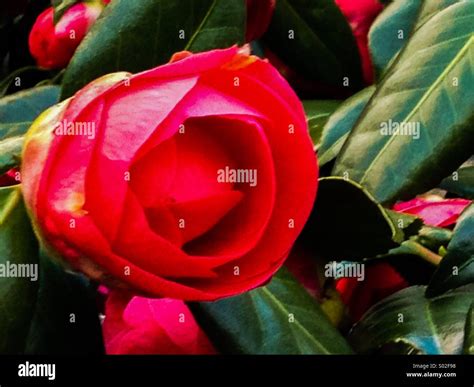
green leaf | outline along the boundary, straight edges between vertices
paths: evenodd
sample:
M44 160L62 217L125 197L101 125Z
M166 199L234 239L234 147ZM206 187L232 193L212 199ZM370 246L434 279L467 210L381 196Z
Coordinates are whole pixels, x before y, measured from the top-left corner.
M59 86L44 86L23 91L4 97L0 99L0 140L15 136L20 136L24 134L36 117L49 107L57 103L59 95Z
M80 280L57 266L44 257L39 258L38 245L24 206L19 185L15 186L0 188L0 331L0 353L5 354L72 354L76 353L89 354L103 352L103 347L98 313L95 307L94 295L84 280Z
M403 231L404 239L408 239L410 237L415 235L419 232L422 227L423 223L422 219L416 216L395 211L386 209L385 211L390 218L393 224L398 228Z
M33 72L40 72L47 71L34 66L27 66L17 69L5 77L5 78L1 80L0 85L0 97L4 97L15 80L26 73Z
M320 166L328 163L336 158L348 136L375 90L375 86L370 86L357 93L345 101L331 116L327 121L323 129L322 134L321 143L318 149L318 159Z
M75 53L64 75L61 99L71 96L79 89L99 76L116 71L128 71L133 73L149 69L168 62L174 53L185 50L197 52L218 48L223 48L243 43L245 30L245 18L246 14L244 0L114 0L105 9Z
M25 277L9 277L10 270L5 273L8 264L12 268L18 265L34 265L29 267L34 269L38 264L38 246L24 207L19 186L0 188L0 274L0 354L16 354L23 353L30 324L33 314L38 286L38 282Z
M433 276L427 289L427 296L432 297L440 294L450 289L474 282L474 204L471 204L468 208L464 210L457 222L452 239L448 245L447 252Z
M102 335L98 311L96 307L95 291L84 277L67 272L42 253L40 259L40 283L33 317L30 322L30 326L25 353L30 354L100 354L104 352Z
M471 304L474 290L474 284L448 292L436 298L428 299L424 297L425 286L415 286L404 289L386 298L372 307L352 329L348 337L349 341L358 353L372 353L384 350L385 345L401 342L411 345L414 349L426 354L460 354L463 346L465 321Z
M357 47L349 25L333 0L280 0L276 2L276 7L269 28L263 38L266 45L286 64L306 79L342 87L344 78L348 76L351 89L359 89L362 84L361 66Z
M471 306L466 319L465 330L463 350L463 354L474 355L474 302Z
M397 227L383 207L378 204L366 190L356 183L337 177L320 178L317 198L310 218L305 228L305 239L310 240L317 253L325 257L329 260L358 260L375 256L386 252L403 241L404 237L403 230Z
M442 247L446 247L449 243L453 235L452 231L448 229L437 227L427 226L423 226L416 237L416 239L419 243L433 251L438 251Z
M389 65L408 41L412 34L431 18L444 9L462 0L397 0L389 4L379 17L375 20L369 32L369 47L372 57L372 62L378 75L382 74Z
M377 75L382 74L392 60L406 43L410 36L422 7L422 1L404 0L395 0L387 6L381 14L374 21L369 32L369 48L374 68Z
M469 97L474 89L474 77L471 63L474 47L474 2L462 2L449 7L432 18L413 35L396 62L387 73L349 137L337 159L333 174L346 176L364 186L380 202L386 204L412 197L437 185L442 179L470 157L474 140L474 99ZM405 125L405 135L386 135L385 129L393 129L401 123Z
M256 289L238 296L214 302L204 303L195 303L190 305L197 320L214 342L218 349L224 353L239 354L348 354L353 352L342 336L331 324L318 304L284 267L278 273L267 286Z
M80 1L78 0L52 0L52 4L54 8L54 23L56 24L61 18L68 9Z
M474 165L463 167L441 181L440 188L441 188L449 192L468 199L474 200Z
M0 140L0 176L6 172L20 163L22 147L23 145L23 136L18 136Z
M312 138L315 150L317 150L320 143L322 131L324 126L331 115L337 108L341 102L334 100L308 100L302 102L306 113L308 127L311 138Z
M390 4L376 20L369 31L369 48L372 55L372 59L375 69L378 74L382 74L383 72L395 58L408 41L411 35L435 15L451 5L452 5L462 0L398 0Z

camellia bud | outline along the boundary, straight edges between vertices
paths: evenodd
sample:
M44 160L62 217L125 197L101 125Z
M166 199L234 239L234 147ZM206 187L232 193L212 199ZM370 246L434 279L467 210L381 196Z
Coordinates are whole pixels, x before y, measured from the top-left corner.
M273 13L275 6L276 0L246 0L247 16L246 41L251 41L260 38L266 31L270 23Z
M38 66L47 69L63 68L68 64L76 49L88 31L94 23L102 11L106 2L97 1L95 2L86 2L75 4L64 13L58 22L54 25L54 10L51 6L39 15L33 26L29 36L29 49L31 54L35 59Z

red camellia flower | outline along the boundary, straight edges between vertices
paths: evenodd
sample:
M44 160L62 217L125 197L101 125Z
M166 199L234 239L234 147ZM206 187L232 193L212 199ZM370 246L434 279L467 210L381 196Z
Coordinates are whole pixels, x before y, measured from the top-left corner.
M79 91L74 97L46 111L32 125L25 140L22 167L23 192L37 231L45 242L64 257L73 267L109 284L131 287L150 295L189 300L211 300L249 290L267 281L283 263L309 215L315 198L317 183L317 165L301 103L286 82L270 64L233 47L189 56L179 54L180 60L139 74L117 73L100 78Z
M112 291L106 300L105 320L102 327L107 354L186 354L190 355L205 354L215 354L216 352L206 335L197 324L191 312L184 302L178 300L164 299L150 299L142 297L129 297L116 291Z
M103 7L101 2L85 3L77 3L67 10L55 26L53 21L54 11L52 7L47 9L39 15L33 26L29 36L29 48L30 52L40 67L48 69L60 68L64 67L68 64L76 49L90 28L94 23L102 11Z
M383 5L377 0L334 0L347 20L351 27L358 46L361 59L364 78L367 84L373 83L373 72L371 59L368 44L368 33L373 22L378 15L383 9Z
M270 23L271 19L275 6L276 0L246 0L247 14L246 40L249 42L256 39L260 38L266 31Z

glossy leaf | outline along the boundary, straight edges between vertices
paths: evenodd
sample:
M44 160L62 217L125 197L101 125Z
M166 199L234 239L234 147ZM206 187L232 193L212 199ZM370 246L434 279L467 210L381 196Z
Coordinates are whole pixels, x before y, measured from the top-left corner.
M319 255L323 256L328 260L357 260L372 257L386 252L403 241L404 237L402 228L397 227L384 208L375 201L368 192L356 183L337 177L328 177L319 179L318 195L310 218L306 226L304 238L312 242L311 245Z
M149 69L168 62L174 53L185 50L195 52L204 51L243 43L245 30L245 7L244 0L178 0L174 1L164 0L114 0L105 9L75 53L64 75L63 82L62 99L70 96L80 88L99 76L116 71L128 71L133 73Z
M0 141L0 175L3 174L15 166L19 165L23 143L23 137L21 136L14 137L8 138Z
M432 18L416 31L396 62L387 73L349 137L337 159L333 173L342 176L346 176L364 186L381 203L388 204L414 196L435 186L446 176L470 157L474 140L474 99L469 97L474 89L474 76L471 63L474 47L474 2L463 2L449 7ZM404 134L392 135L391 131L401 124L405 124Z
M302 102L306 113L308 127L311 138L312 138L315 150L318 148L321 140L321 136L324 126L331 115L337 108L340 104L340 101L332 100L308 100Z
M362 90L345 101L330 117L327 121L322 131L321 143L318 149L318 159L320 166L328 163L336 158L343 146L348 136L375 90L375 85Z
M32 281L35 269L38 265L37 243L24 207L19 186L0 188L0 268L2 272L0 279L0 354L22 354L26 344L26 340L36 301L36 296L39 285L37 281ZM10 268L16 265L33 265L28 267L32 277L9 277L8 264Z
M306 291L287 270L283 268L279 272L268 285L235 297L208 303L196 303L191 305L195 317L214 343L222 353L241 354L348 354L353 352L341 335L332 325L319 305Z
M381 75L383 72L396 57L399 52L408 41L412 34L432 17L447 7L461 0L396 0L389 4L380 16L374 22L369 32L369 47L374 67L377 74Z
M100 325L93 295L86 282L68 273L44 257L39 258L37 242L25 209L21 195L20 186L0 188L0 331L0 354L55 354L78 353L87 354L103 352Z
M463 350L463 354L474 355L474 304L473 302L466 318L465 331Z
M56 103L59 97L59 86L42 86L9 95L0 99L0 140L10 137L23 135L37 116L45 110Z
M374 22L369 32L369 48L371 55L372 61L376 74L380 75L390 62L398 53L408 40L413 29L422 6L422 1L404 0L396 0L390 3Z
M474 165L460 168L448 177L443 180L440 185L440 188L444 189L451 193L473 200L474 200Z
M84 277L67 272L45 255L40 254L40 283L33 317L31 321L25 349L26 354L80 354L85 355L100 354L104 352L101 328L99 318L99 313L96 307L96 294L89 282Z
M427 289L427 296L432 297L442 293L450 289L474 282L474 204L471 204L461 215L454 230L453 237L448 245L447 252L434 275Z
M287 65L303 77L307 79L337 86L342 86L344 78L348 76L351 88L358 89L362 85L361 66L357 47L350 28L344 17L333 0L280 0L276 2L276 7L269 28L263 38L266 45Z
M421 286L415 286L404 289L386 298L372 307L352 329L348 337L349 341L358 353L373 353L381 350L388 344L402 342L413 347L414 350L426 354L461 354L463 347L465 322L471 305L474 289L474 285L469 285L449 292L436 298L428 299L424 297L425 287Z

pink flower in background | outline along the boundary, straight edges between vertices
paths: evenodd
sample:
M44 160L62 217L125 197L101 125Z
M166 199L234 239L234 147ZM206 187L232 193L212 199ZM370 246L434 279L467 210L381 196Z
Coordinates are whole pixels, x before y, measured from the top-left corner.
M368 33L373 22L378 15L383 9L383 5L377 0L334 0L348 21L351 27L359 49L364 77L366 83L369 84L373 83L374 77L371 59L368 44Z
M443 199L434 197L430 199L416 198L406 202L401 202L394 205L393 209L396 211L418 216L428 225L439 227L447 227L455 224L459 216L467 206L471 204L470 200L456 198L458 199Z
M142 297L130 297L123 293L111 291L106 302L106 317L103 324L103 332L106 350L106 354L216 354L215 350L205 334L197 324L191 312L184 302L170 299L150 299Z
M39 67L47 69L63 68L68 64L78 46L90 28L95 22L102 11L103 7L100 3L78 3L67 10L55 26L53 19L55 10L51 7L47 9L39 15L29 35L29 48L31 53Z

